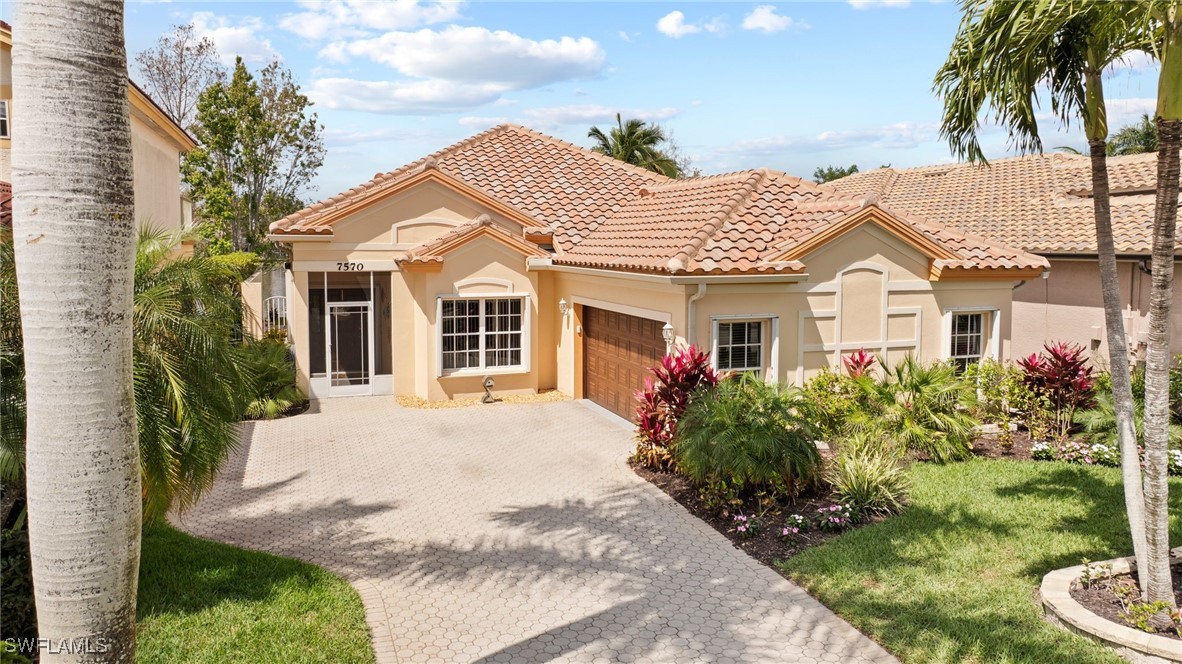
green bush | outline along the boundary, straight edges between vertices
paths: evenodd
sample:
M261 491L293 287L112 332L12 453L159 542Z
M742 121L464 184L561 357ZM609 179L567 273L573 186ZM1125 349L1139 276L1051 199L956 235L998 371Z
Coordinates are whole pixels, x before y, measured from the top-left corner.
M803 403L800 391L775 384L769 384L747 373L722 381L715 389L697 395L681 418L673 450L678 467L692 479L700 484L723 482L738 490L767 490L792 496L816 480L821 458L815 445L816 429L801 415Z
M250 402L246 408L245 415L248 419L273 419L283 416L308 400L295 384L295 367L288 347L284 342L267 338L262 340L250 340L245 342L241 350L243 363L251 377L252 391Z
M858 434L843 442L838 453L826 473L825 479L831 485L834 501L852 506L860 514L892 514L901 511L906 504L911 486L903 466L903 457L896 451L879 444L872 434Z
M1028 406L1033 396L1023 382L1023 371L1015 365L1000 362L991 358L986 358L976 363L969 364L960 379L970 388L976 388L977 400L973 413L975 417L983 422L1001 425L1010 421L1012 412Z
M853 378L828 368L824 368L804 385L802 395L807 405L805 413L817 428L822 439L830 443L842 437L849 419L853 413L863 407L861 399L862 394Z
M1094 408L1076 413L1075 422L1081 425L1090 442L1105 445L1119 450L1115 412L1112 395L1109 391L1096 394ZM1134 397L1134 424L1138 443L1143 444L1144 430L1143 425L1144 399ZM1169 428L1169 445L1176 448L1182 446L1182 425L1171 421Z
M1169 396L1171 416L1171 420L1176 424L1182 425L1182 354L1174 357L1169 374ZM1138 367L1133 373L1131 377L1133 395L1135 400L1143 403L1145 392L1145 373L1143 367Z
M0 603L0 613L3 617L3 628L0 638L27 639L37 637L37 627L27 527L9 529L5 528L0 535Z
M884 366L882 378L863 377L856 380L864 407L852 413L849 419L849 432L877 435L885 446L922 453L937 463L969 458L976 421L970 414L976 406L975 390L961 381L950 364L938 362L925 365L909 355L892 367Z

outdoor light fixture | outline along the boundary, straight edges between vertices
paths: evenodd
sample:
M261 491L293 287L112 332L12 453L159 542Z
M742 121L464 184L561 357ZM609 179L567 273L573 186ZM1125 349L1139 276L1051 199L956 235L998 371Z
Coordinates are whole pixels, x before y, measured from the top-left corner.
M662 335L666 343L667 351L671 346L674 336L674 329L670 322L666 322L662 329Z
M561 315L564 316L568 313L569 309L569 305L564 299L560 299L558 306Z

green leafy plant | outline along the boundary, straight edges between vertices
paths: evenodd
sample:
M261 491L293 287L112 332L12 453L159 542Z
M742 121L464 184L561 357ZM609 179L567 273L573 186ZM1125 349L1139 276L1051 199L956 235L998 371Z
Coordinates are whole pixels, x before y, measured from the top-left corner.
M901 511L906 505L911 486L902 463L902 457L897 451L865 440L844 444L825 473L825 479L831 485L833 497L860 513L892 514ZM864 439L869 434L861 434Z
M1169 602L1162 600L1152 602L1132 602L1125 607L1124 619L1129 624L1144 632L1155 633L1159 631L1158 626L1159 622L1163 622L1161 616L1167 616L1176 631L1182 636L1182 624L1173 617L1177 612Z
M734 515L732 519L736 534L742 539L748 539L757 535L762 529L762 519L758 516L739 513Z
M724 481L739 490L764 489L793 496L816 480L821 456L814 443L817 431L801 414L802 399L798 390L764 382L747 373L723 381L714 389L701 393L689 405L681 419L673 451L679 469L698 483Z
M1077 412L1075 418L1076 423L1081 425L1089 440L1095 443L1103 444L1116 449L1119 444L1117 437L1115 412L1111 392L1100 392L1095 396L1093 408ZM1134 423L1138 445L1143 442L1144 430L1143 425L1144 399L1134 397ZM1172 422L1169 426L1169 441L1174 447L1182 446L1182 425Z
M244 366L248 367L252 377L251 400L245 409L245 417L252 419L274 419L289 413L306 402L306 397L295 384L295 368L289 349L285 343L268 339L247 341L240 350Z
M1098 582L1112 578L1112 567L1110 563L1099 563L1093 564L1086 558L1082 559L1083 568L1079 580L1081 586L1087 589L1091 588Z
M855 383L861 392L862 408L855 410L848 419L852 431L879 437L885 446L919 452L938 462L968 458L977 421L969 414L976 404L974 391L966 386L950 364L938 362L925 365L909 355L893 366L884 366L882 378L861 377Z
M862 394L853 378L828 368L824 368L804 384L803 396L809 418L818 429L822 439L831 443L841 438L851 416L856 411L863 407Z

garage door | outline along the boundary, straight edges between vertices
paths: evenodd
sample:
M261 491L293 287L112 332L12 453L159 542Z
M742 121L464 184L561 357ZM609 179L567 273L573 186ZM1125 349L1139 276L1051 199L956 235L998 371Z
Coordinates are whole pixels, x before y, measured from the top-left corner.
M585 306L583 314L584 340L584 397L629 420L633 419L636 405L635 392L643 388L645 377L649 375L648 369L659 362L665 351L665 345L661 333L663 322Z

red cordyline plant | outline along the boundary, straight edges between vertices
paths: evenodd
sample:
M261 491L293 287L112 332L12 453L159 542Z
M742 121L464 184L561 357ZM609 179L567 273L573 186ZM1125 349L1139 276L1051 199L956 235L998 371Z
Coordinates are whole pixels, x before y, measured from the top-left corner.
M1062 439L1069 433L1076 410L1092 406L1095 382L1092 369L1082 346L1068 342L1046 343L1043 351L1020 360L1019 364L1024 372L1023 381L1028 388L1046 400L1053 412L1057 436Z
M668 469L673 464L669 449L676 435L677 422L688 405L693 393L700 388L716 386L720 378L719 373L710 366L709 355L695 346L676 349L662 358L660 365L650 368L654 376L645 379L645 389L637 392L636 396L639 403L636 410L637 433L638 443L634 459L640 464L653 469Z
M842 361L848 375L853 378L857 378L866 375L877 361L875 356L869 353L863 348L855 352L843 357Z

